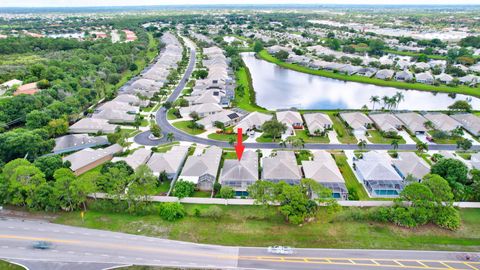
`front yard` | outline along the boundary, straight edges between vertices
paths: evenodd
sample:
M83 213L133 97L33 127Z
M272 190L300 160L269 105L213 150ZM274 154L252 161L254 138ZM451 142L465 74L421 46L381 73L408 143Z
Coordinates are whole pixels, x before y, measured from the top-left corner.
M368 139L371 143L386 144L390 144L395 140L399 141L398 142L398 144L405 144L406 142L401 136L397 136L400 137L396 139L394 138L390 138L384 137L380 131L376 130L368 130L368 134L371 135L367 137Z

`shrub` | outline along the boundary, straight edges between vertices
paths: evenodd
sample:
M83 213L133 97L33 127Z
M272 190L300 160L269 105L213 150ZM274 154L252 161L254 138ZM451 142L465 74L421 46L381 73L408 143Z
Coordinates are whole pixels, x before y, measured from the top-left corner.
M435 212L435 214L433 217L433 222L437 225L443 228L451 230L457 230L460 226L461 221L460 216L458 210L453 207L449 206L450 207L438 207Z
M179 203L162 203L159 210L160 217L165 220L170 221L174 221L183 218L186 214L186 212L184 206Z
M218 206L212 206L204 210L201 214L202 217L206 217L210 218L217 219L221 218L223 215L223 210Z
M403 227L412 228L417 226L418 225L416 221L413 217L415 215L414 211L415 212L413 208L398 207L393 210L393 212L392 221L396 224Z
M389 222L391 219L393 210L391 209L393 208L385 207L376 207L368 210L368 218L373 221L382 222Z
M232 188L227 186L222 186L220 190L220 197L226 199L230 199L235 197L235 192Z
M195 185L194 183L182 180L178 180L175 184L172 195L179 198L181 198L187 197L192 196L195 190Z

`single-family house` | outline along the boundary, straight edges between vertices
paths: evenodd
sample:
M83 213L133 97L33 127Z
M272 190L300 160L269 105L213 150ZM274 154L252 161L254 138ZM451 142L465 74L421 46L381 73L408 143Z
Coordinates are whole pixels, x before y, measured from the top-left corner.
M403 125L411 132L415 134L425 134L427 130L425 126L425 124L428 120L424 118L424 117L417 113L411 112L407 112L405 113L398 113L394 115L401 121L402 121Z
M103 119L108 120L108 122L112 124L121 123L134 123L135 121L136 116L127 112L123 110L111 109L104 109L99 112L95 113L91 116L94 119Z
M378 71L376 70L378 69L369 67L365 67L360 69L355 73L358 75L364 76L367 77L371 77Z
M56 154L66 153L81 150L86 148L90 148L109 144L108 140L106 136L91 136L87 134L70 134L59 137L55 139L55 146L52 152Z
M466 85L474 86L480 83L480 78L479 76L471 75L473 74L469 74L465 76L459 78L459 82Z
M188 147L184 146L175 145L168 151L164 153L153 153L153 154L148 161L147 165L152 171L155 176L160 176L161 172L165 172L167 176L170 180L176 180L179 173L182 165L187 157L188 151Z
M318 135L323 133L327 130L332 128L333 127L333 123L329 116L325 114L321 113L308 113L303 115L309 134L314 135Z
M468 114L456 114L449 116L461 124L463 128L473 135L476 136L480 136L480 117L477 116L472 114L466 113Z
M125 162L133 169L135 170L140 166L146 163L149 159L152 153L153 152L149 149L145 148L139 148L132 153L125 157L116 157L112 159L112 162L124 161Z
M189 156L186 161L181 173L179 177L180 180L189 181L197 185L198 189L207 191L212 189L216 179L219 166L222 154L222 149L213 145L208 148L203 153L199 155Z
M69 161L71 165L70 168L77 176L86 172L102 164L112 160L114 154L122 152L123 148L117 144L115 144L103 149L97 149L87 148L79 151L67 156L62 159L64 162Z
M112 124L110 124L108 120L104 119L88 118L83 118L69 127L69 132L72 133L99 133L97 132L104 133L114 133L116 129L119 126Z
M427 174L430 173L430 165L417 155L412 152L398 152L398 158L392 160L393 165L401 177L405 180L409 175L419 181Z
M430 65L428 63L422 62L418 62L414 64L415 68L420 70L427 71L425 70L430 70Z
M310 178L321 184L327 188L331 189L333 197L345 200L348 199L348 190L345 185L345 181L331 154L324 150L314 151L313 155L314 157L312 161L302 161L302 165L305 178Z
M368 117L364 114L359 112L349 112L347 113L340 113L340 117L345 121L350 128L352 128L354 134L365 134L366 130L370 128L373 123L373 121Z
M454 119L447 115L443 113L428 113L423 116L427 119L432 122L435 129L447 132L450 132L462 126L461 125L461 124Z
M32 82L34 83L30 83L19 86L15 92L14 91L13 95L16 96L21 94L32 95L40 91L40 90L38 87L36 82Z
M435 80L431 73L427 71L424 72L420 73L419 73L415 75L415 78L416 82L422 83L425 84L433 84Z
M410 71L406 70L402 70L404 71L397 72L395 75L395 80L400 81L412 81L414 77L413 78L413 74Z
M381 69L375 74L375 78L386 80L388 80L392 78L394 76L395 72L393 70L385 69Z
M235 133L239 129L237 128L242 128L242 132L245 133L250 130L257 130L261 129L261 126L267 121L271 120L273 117L273 115L261 113L259 112L252 112L239 121L239 122L234 128Z
M200 104L187 107L180 107L179 111L182 117L187 117L191 114L189 113L195 112L197 113L199 117L206 117L207 115L211 115L223 111L223 108L217 103L203 103L205 104Z
M445 73L441 73L441 74L435 76L435 79L445 84L450 84L453 80L454 78L450 75Z
M377 114L370 114L369 116L373 121L376 127L380 130L384 132L396 132L401 129L403 124L394 114L388 113L381 113Z
M241 118L241 114L237 112L230 110L224 110L222 111L214 114L208 115L202 119L198 120L197 123L203 125L206 129L214 127L215 123L215 122L219 122L223 123L225 127L231 126L237 123Z
M391 164L391 157L385 152L371 151L363 154L362 158L353 162L353 168L371 195L377 197L390 196L398 196L404 186L403 180Z
M277 183L277 182L284 181L289 184L299 184L302 176L299 166L297 164L295 155L293 151L278 151L274 153L274 156L262 158L262 179L265 180Z
M220 176L220 182L223 186L227 186L232 187L235 191L237 196L248 196L247 190L248 186L252 185L259 179L258 160L258 153L252 150L248 150L243 153L241 160L235 159L226 159L222 168Z
M291 127L295 129L299 129L303 128L303 121L300 113L296 111L277 111L276 113L276 117L279 122L284 123L287 127Z

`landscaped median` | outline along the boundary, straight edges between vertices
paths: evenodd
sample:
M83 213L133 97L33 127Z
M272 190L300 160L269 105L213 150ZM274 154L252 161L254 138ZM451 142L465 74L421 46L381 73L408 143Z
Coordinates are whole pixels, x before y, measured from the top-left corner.
M437 92L452 93L468 95L480 98L480 87L473 88L468 86L461 85L453 87L453 86L442 85L438 86L429 85L418 83L413 83L383 80L375 78L370 78L357 75L348 75L322 70L315 70L295 64L287 63L280 60L269 54L265 49L260 52L256 55L264 60L285 68L304 73L326 77L345 81L349 81L375 85L403 89L418 90L422 91Z

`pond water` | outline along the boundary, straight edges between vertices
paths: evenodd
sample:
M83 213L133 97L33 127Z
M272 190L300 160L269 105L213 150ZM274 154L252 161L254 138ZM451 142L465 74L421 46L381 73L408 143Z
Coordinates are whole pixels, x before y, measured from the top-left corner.
M270 109L284 109L294 107L300 109L360 109L364 104L371 108L370 97L375 95L380 97L387 96L391 97L399 91L403 93L405 99L399 104L398 109L419 110L444 110L456 100L468 100L474 109L480 108L480 99L458 94L453 98L444 93L436 93L414 90L404 90L393 88L353 82L347 82L303 73L283 68L269 62L255 58L254 53L241 53L242 57L251 74L254 88L256 92L256 101L258 105ZM376 108L380 108L383 104L375 104Z

